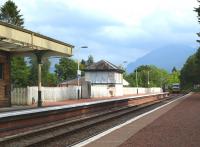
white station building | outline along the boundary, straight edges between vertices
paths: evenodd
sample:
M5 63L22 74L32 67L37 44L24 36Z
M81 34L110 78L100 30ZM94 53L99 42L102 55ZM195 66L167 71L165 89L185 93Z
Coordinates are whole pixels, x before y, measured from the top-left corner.
M94 97L95 97L99 94L93 94L93 90L95 92L100 91L97 93L101 92L102 93L98 95L101 95L101 97L103 92L104 94L104 96L122 96L123 94L123 73L124 71L115 65L105 60L100 60L100 61L93 64L89 66L85 69L85 81L90 82L91 86L91 92L92 90L91 96ZM101 89L103 90L100 90Z

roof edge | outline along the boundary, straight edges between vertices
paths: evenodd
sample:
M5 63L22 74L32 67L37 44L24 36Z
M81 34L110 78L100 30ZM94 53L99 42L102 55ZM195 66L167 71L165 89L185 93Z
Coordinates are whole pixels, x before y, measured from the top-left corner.
M62 41L60 41L56 39L54 39L50 37L43 35L39 33L34 32L27 29L25 29L21 27L15 25L0 21L0 25L1 25L12 28L13 29L15 29L26 33L33 34L38 37L40 37L48 40L53 41L60 44L73 48L76 46L69 44Z

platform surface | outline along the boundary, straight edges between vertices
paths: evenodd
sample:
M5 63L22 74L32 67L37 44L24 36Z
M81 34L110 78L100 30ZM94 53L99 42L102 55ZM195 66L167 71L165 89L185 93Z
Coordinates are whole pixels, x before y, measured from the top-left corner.
M200 146L200 93L195 93L179 98L170 103L164 106L153 111L138 117L129 122L125 126L121 125L120 127L112 128L112 130L105 132L86 141L78 144L79 147L83 146L88 147L118 147L116 146L125 147L179 147L177 146L186 147L196 147Z

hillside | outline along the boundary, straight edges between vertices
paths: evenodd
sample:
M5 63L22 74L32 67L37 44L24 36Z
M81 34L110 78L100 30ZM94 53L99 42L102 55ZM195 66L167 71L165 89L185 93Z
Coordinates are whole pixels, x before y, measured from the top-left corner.
M167 70L167 71L171 71L174 66L178 69L181 69L183 65L189 56L193 54L193 53L197 50L191 47L180 45L168 45L170 46L165 46L165 47L154 50L153 51L138 59L134 62L132 62L129 64L128 65L126 69L127 69L128 73L132 72L135 68L141 65L148 65L152 64L160 68L163 68Z

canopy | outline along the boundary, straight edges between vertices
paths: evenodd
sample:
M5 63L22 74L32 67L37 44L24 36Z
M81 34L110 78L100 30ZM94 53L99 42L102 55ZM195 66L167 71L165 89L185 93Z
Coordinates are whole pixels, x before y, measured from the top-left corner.
M2 22L0 22L0 50L1 50L15 54L21 54L28 53L36 51L47 51L47 54L58 56L61 55L68 56L72 56L72 48L74 48L74 46L60 41L54 39L26 29L9 24Z
M74 48L74 46L54 39L26 29L9 24L2 22L0 22L0 51L2 51L10 54L11 55L18 55L35 54L37 58L38 68L38 107L42 107L41 88L42 84L41 83L41 70L42 58L46 56L72 56L72 48Z

